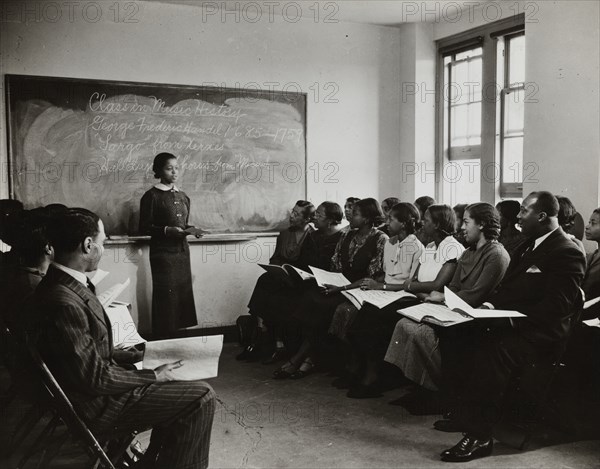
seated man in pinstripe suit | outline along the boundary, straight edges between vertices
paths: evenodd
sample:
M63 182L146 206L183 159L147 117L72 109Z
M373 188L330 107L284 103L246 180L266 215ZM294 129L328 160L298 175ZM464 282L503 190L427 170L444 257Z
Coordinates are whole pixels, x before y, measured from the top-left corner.
M131 370L120 367L114 360L111 328L106 315L85 272L96 270L103 253L104 231L102 222L97 215L87 209L71 208L51 222L49 233L55 252L54 262L36 290L28 327L43 357L81 416L96 434L109 435L153 428L150 445L140 465L144 467L176 469L202 469L207 467L215 397L210 385L200 381L182 382L173 381L171 370L178 367L178 363L165 364L155 369Z

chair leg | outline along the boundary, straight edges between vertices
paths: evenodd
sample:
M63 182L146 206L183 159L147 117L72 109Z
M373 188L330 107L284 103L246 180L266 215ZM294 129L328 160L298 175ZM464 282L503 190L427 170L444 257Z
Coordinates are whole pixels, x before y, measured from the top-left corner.
M24 455L17 465L15 469L23 469L23 468L29 460L31 456L35 453L39 445L46 440L48 436L58 425L60 421L60 417L58 415L54 415L52 419L47 424L31 446L26 450Z
M109 452L107 450L107 454L112 463L116 465L122 460L125 453L135 438L137 434L135 431L130 434L123 437L116 442L116 447Z
M38 406L33 405L26 413L17 425L10 440L9 447L7 450L7 456L10 457L20 446L36 425L42 418L46 412L38 407Z
M49 467L51 462L58 456L62 447L69 438L70 435L68 431L58 439L57 442L50 446L45 447L42 453L38 467L42 469ZM49 438L51 437L57 427L55 427L50 436L49 434Z

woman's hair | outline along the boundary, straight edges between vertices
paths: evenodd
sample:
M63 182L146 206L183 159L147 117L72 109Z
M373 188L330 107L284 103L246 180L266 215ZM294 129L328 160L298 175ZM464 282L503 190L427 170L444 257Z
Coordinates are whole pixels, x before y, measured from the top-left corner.
M515 200L504 200L499 202L496 206L496 208L501 215L510 223L510 225L514 227L518 220L517 216L520 211L521 204Z
M367 198L359 200L355 203L354 208L358 208L362 216L363 217L369 220L369 224L372 226L377 226L381 225L385 221L385 217L379 203L376 199L372 198Z
M456 215L453 209L449 205L433 204L427 208L429 212L433 223L438 225L437 230L445 236L449 236L455 234Z
M483 202L478 202L467 206L465 210L469 215L478 225L482 225L482 232L486 240L497 240L500 235L500 220L498 211L490 204Z
M346 203L354 204L360 200L361 200L360 198L356 197L349 197L346 199Z
M560 196L555 196L559 203L558 218L558 222L565 232L569 232L569 230L573 227L577 213L577 210L568 197Z
M598 208L597 208L591 213L594 213L600 215L600 207Z
M14 245L17 236L14 228L18 214L24 210L24 206L19 200L13 199L2 199L0 202L0 240L4 242L12 247Z
M420 212L424 214L427 209L432 205L436 203L434 199L431 197L427 196L424 196L417 198L414 203L414 205L418 208Z
M45 249L50 243L48 229L51 219L46 208L40 207L35 209L23 211L18 218L17 227L17 232L19 236L16 242L16 247L21 257L21 259L27 266L36 263L45 253Z
M462 219L464 218L464 214L465 210L468 205L469 204L458 204L453 207L453 209L457 217L457 218Z
M298 200L295 205L296 206L300 207L302 210L303 217L312 221L314 217L314 214L316 210L314 206L310 201L302 200Z
M343 210L340 205L335 202L327 201L323 201L320 205L324 207L325 212L325 216L328 220L332 221L334 225L340 224L342 220L344 215Z
M396 197L389 197L385 199L381 202L382 207L384 205L385 205L390 209L394 206L400 203L400 199Z
M413 204L404 202L400 202L392 207L390 211L390 216L394 218L400 222L405 224L404 230L405 230L407 234L413 234L421 228L422 224L420 213L416 206Z
M154 178L160 179L160 173L165 166L168 160L173 159L177 157L170 153L164 152L155 156L153 163L152 169L154 173Z

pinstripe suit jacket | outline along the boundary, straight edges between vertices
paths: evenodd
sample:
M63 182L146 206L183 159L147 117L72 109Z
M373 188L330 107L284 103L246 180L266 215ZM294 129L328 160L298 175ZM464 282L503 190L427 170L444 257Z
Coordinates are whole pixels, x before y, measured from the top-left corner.
M130 404L143 396L143 387L157 381L153 370L127 370L117 365L113 358L113 345L110 324L102 306L94 293L80 282L68 274L51 266L36 290L28 328L34 335L40 353L74 405L86 420L112 422L126 404Z

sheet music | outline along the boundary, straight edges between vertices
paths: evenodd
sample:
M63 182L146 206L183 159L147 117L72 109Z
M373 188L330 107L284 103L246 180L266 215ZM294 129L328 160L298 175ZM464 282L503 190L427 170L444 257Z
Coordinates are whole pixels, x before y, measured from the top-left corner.
M479 309L473 308L447 287L446 286L444 292L445 298L445 302L448 307L453 310L459 310L466 313L470 316L477 319L504 318L508 318L525 317L525 315L519 312L515 311L492 309Z
M94 273L90 278L91 283L96 287L97 285L110 273L101 269L97 269Z
M348 299L351 296L355 298L361 306L365 302L371 303L381 309L399 299L406 297L417 298L413 294L403 291L364 290L356 288L342 292Z
M132 318L128 308L125 304L118 304L114 303L105 309L111 325L113 337L113 343L115 348L126 348L146 342L144 338L139 335L137 328Z
M318 285L323 286L326 284L332 285L340 287L347 285L351 283L342 273L330 272L311 266L309 267L313 273Z
M128 277L125 282L116 284L97 296L98 299L102 305L105 309L128 287L130 283L130 279Z
M445 306L431 303L423 303L418 305L398 310L399 313L412 319L420 323L425 317L431 317L443 323L452 323L456 324L472 320L472 318L464 316L457 312L451 310Z
M467 303L446 286L444 290L445 303L449 309L453 310L457 309L471 315L471 311L473 308Z
M177 381L187 381L212 378L218 376L218 365L223 343L223 335L172 339L147 342L143 362L143 369L153 369L163 364L175 362L179 360L183 360L183 366L171 371Z
M302 279L303 280L307 280L316 277L312 274L304 271L303 270L289 264L285 264L294 270Z

